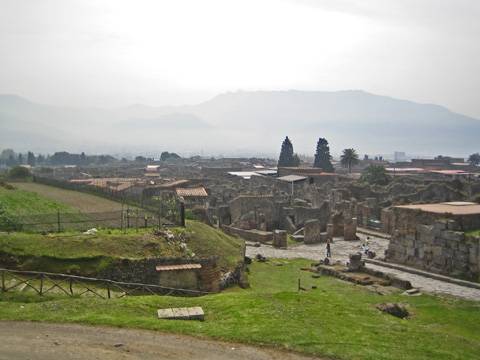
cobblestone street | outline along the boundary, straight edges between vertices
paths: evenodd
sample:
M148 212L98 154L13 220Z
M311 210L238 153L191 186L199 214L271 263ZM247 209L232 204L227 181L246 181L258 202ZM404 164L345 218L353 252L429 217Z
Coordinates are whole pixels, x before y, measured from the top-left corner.
M480 301L480 289L471 288L403 271L399 270L371 264L366 265L373 269L382 271L386 273L395 275L401 279L410 281L413 287L420 289L425 292L451 295L471 300ZM310 245L301 244L292 246L287 249L278 249L268 245L263 245L256 247L249 243L247 247L246 255L254 258L258 253L268 258L284 258L282 259L304 258L318 261L325 258L326 254L326 247L325 243ZM356 241L346 241L339 239L335 239L331 245L332 257L333 261L340 261L344 262L348 260L348 254L361 251L361 246L367 236L363 234L357 234L360 240ZM387 247L389 240L369 235L368 241L370 250L376 253L378 257L382 258Z

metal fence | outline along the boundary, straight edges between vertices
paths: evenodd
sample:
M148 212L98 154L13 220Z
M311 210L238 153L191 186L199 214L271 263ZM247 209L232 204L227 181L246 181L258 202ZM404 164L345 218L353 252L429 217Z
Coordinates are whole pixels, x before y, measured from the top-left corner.
M143 196L143 191L119 191L109 188L98 187L84 184L72 183L62 180L44 177L34 176L32 181L42 184L61 188L65 189L87 193L109 199L125 205L125 207L129 206L143 209L160 217L165 218L171 223L178 225L182 223L180 211L181 204L176 197L168 194L155 198Z
M189 289L173 288L150 284L120 282L106 279L102 279L62 274L32 271L21 271L1 268L0 271L0 293L29 291L39 296L50 295L65 295L70 297L89 296L99 297L104 299L119 298L129 295L166 295L197 296L209 294L211 292Z
M42 232L82 231L84 231L94 228L133 229L162 226L169 226L176 225L158 214L140 209L127 209L118 211L104 212L82 213L60 212L39 214L24 216L14 216L0 215L0 231L17 231L37 233Z

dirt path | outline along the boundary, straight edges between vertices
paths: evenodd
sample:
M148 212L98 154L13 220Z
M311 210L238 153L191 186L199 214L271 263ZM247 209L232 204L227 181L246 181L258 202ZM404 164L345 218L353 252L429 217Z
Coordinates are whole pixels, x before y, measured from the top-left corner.
M411 282L412 286L420 289L425 292L450 295L476 301L480 301L480 289L475 289L447 282L409 273L404 271L392 269L371 264L367 264L368 267L395 275L400 278ZM254 257L258 254L271 258L305 258L317 261L326 257L325 244L319 244L309 245L301 244L287 249L287 250L273 248L272 246L264 245L260 247L247 246L247 256ZM357 233L361 241L345 241L338 239L333 242L332 247L332 254L333 260L347 261L349 254L361 250L361 245L367 235ZM388 240L369 235L369 245L370 249L376 252L378 256L382 257L386 248L388 247Z
M82 212L88 213L89 212L102 212L117 211L122 209L121 203L109 200L104 198L89 194L76 191L68 190L36 183L15 183L15 186L22 190L31 191L55 201L65 204L78 209Z
M95 359L110 360L125 359L160 360L164 359L175 360L197 359L214 360L245 360L249 359L270 360L278 359L293 360L306 360L311 358L295 354L268 349L236 344L199 339L186 336L166 334L150 331L62 324L55 324L24 322L0 322L0 360L43 360L60 359L91 360Z

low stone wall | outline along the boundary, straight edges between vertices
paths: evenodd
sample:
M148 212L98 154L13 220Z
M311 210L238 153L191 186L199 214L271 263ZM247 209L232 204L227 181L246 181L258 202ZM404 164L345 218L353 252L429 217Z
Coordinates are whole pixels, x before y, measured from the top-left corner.
M399 229L395 230L386 253L386 260L407 265L437 273L471 280L475 281L479 281L480 271L480 238L467 236L462 232L459 224L452 220L446 220L442 221L437 221L430 225L417 224L413 230L403 230Z
M273 233L264 231L256 230L246 230L229 226L223 225L221 227L223 231L230 235L237 236L249 241L256 242L264 243L268 243L273 241Z

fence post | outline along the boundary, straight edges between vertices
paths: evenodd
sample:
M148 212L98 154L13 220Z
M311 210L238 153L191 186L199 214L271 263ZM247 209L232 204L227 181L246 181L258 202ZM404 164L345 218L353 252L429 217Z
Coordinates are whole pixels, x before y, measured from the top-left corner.
M137 207L136 212L135 224L136 232L138 232L138 225L139 211Z
M5 280L5 272L6 271L2 270L1 281L2 285L1 283L2 287L2 292L5 292L6 291Z
M69 287L71 295L72 296L74 295L73 290L73 282L72 278L69 278Z
M109 300L111 297L110 284L108 281L107 286L107 296Z
M40 276L40 286L39 295L42 296L43 292L43 287L44 277L43 272Z
M180 225L181 227L185 227L185 205L183 201L180 201Z
M57 229L59 233L61 231L61 227L60 214L60 210L57 210L57 225L58 229Z
M130 227L130 210L128 207L127 209L126 215L127 219L127 229L131 228Z
M120 220L121 230L123 230L123 206L122 204L122 209L120 213Z

